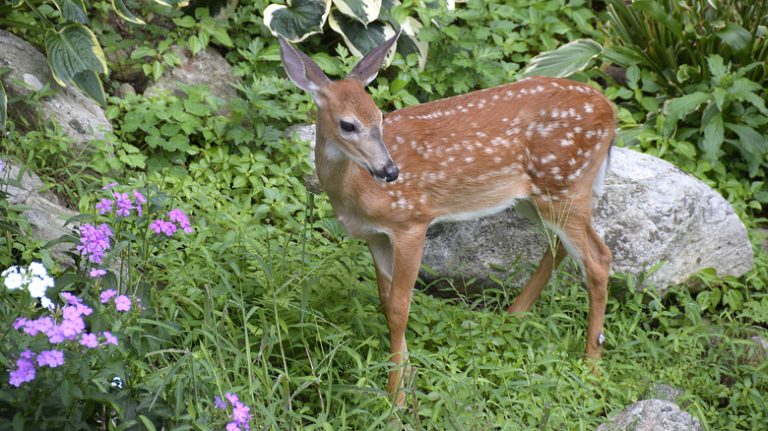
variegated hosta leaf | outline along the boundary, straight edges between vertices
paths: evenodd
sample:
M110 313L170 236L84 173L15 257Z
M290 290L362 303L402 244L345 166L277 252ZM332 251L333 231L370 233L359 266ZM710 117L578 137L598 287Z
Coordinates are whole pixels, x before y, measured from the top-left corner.
M365 25L369 24L378 18L381 10L382 2L381 0L333 0L333 4L336 6L337 10L345 15L355 19Z
M183 8L189 5L190 1L188 0L154 0L154 2L163 6L175 8Z
M585 69L591 63L592 59L601 54L604 48L598 43L590 39L579 39L561 46L554 50L542 53L532 59L529 65L524 71L522 76L533 76L566 77Z
M76 74L73 78L74 83L90 97L100 104L102 105L106 105L106 98L102 84L97 74L90 70L86 70Z
M55 3L59 8L62 15L66 20L73 22L84 24L88 23L88 18L81 0L62 0L59 5L58 1Z
M64 86L68 83L72 82L74 77L79 73L88 70L98 73L107 74L107 67L104 54L94 34L86 27L80 24L70 24L58 30L50 29L46 34L45 42L48 59L54 78L60 85Z
M366 26L355 20L337 11L332 11L329 18L329 23L332 29L338 33L341 34L347 46L355 56L361 57L390 38L395 35L395 31L389 24L378 21L373 22ZM387 56L385 63L386 66L391 62L394 51L393 49Z
M134 24L144 25L146 23L144 21L133 14L126 6L123 0L112 0L113 9L118 16L127 21Z
M426 64L428 49L428 44L419 40L416 36L423 25L419 21L412 17L408 17L401 25L403 32L398 40L397 51L401 53L404 57L412 53L418 54L418 59L419 69L423 70Z
M327 19L330 10L331 0L298 0L295 6L292 1L285 5L279 5L273 4L268 6L264 11L264 23L271 31L275 36L279 35L291 42L296 43L301 41L313 34L320 33Z

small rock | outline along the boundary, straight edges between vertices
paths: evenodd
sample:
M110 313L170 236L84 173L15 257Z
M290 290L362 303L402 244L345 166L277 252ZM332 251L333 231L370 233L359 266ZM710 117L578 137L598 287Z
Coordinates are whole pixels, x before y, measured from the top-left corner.
M234 86L240 82L239 78L235 77L230 66L224 57L212 48L199 52L194 56L187 50L179 46L175 46L170 49L181 58L181 65L164 73L160 79L152 84L144 91L144 95L149 97L164 91L175 93L181 90L181 85L207 85L212 95L226 102L236 97L237 93Z
M5 30L0 29L0 66L11 67L11 72L1 77L9 98L19 96L28 97L32 92L42 89L46 83L58 91L55 95L43 98L38 110L28 108L20 103L9 106L9 117L20 116L33 123L40 120L47 121L54 121L61 126L65 134L73 139L76 152L86 148L89 141L96 139L103 139L106 133L112 131L112 126L106 118L104 111L98 104L71 85L65 88L60 87L53 79L45 56L35 47Z
M121 98L124 98L130 95L135 95L136 91L132 85L128 83L123 83L118 87L117 91L117 95Z
M72 233L72 227L65 226L65 222L78 214L64 207L53 193L44 189L44 185L41 179L31 171L27 170L18 178L22 167L6 160L8 172L6 179L13 181L19 178L19 186L8 185L8 201L14 205L19 205L24 207L23 215L30 225L32 237L42 241L50 241ZM54 246L52 256L64 266L71 266L75 262L65 253L73 248L70 244L62 243Z
M698 431L703 430L700 421L681 409L675 404L669 401L653 399L639 401L614 417L609 422L599 426L596 431Z

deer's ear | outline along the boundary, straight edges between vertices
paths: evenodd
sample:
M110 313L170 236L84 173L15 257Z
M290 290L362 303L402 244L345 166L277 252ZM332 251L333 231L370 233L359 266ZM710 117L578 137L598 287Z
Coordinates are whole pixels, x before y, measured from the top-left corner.
M400 30L396 35L391 38L372 50L360 60L348 76L348 79L355 79L367 85L375 79L387 54L397 40L400 34Z
M330 82L330 80L313 60L308 56L294 47L282 37L278 35L281 49L281 59L285 70L288 76L297 86L313 95L317 100L317 95L320 88Z

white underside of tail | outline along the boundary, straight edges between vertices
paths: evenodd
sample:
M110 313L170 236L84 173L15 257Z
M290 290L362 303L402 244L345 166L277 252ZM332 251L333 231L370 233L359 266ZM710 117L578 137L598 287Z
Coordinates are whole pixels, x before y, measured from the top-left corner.
M602 193L605 179L610 163L610 154L612 150L612 147L610 147L606 156L602 164L601 165L597 175L594 180L592 187L593 193L596 195Z

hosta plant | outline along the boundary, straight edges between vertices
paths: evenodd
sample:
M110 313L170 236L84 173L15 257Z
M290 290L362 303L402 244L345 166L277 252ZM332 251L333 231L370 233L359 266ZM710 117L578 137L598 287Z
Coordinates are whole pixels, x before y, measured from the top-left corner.
M326 25L341 36L352 53L359 57L368 52L394 35L399 28L403 30L396 49L404 56L413 53L417 54L422 68L427 54L427 45L417 40L416 36L422 25L419 21L408 15L397 0L311 0L293 1L289 0L284 4L271 4L264 11L264 23L274 35L279 35L294 43L299 42L314 34L323 32Z

